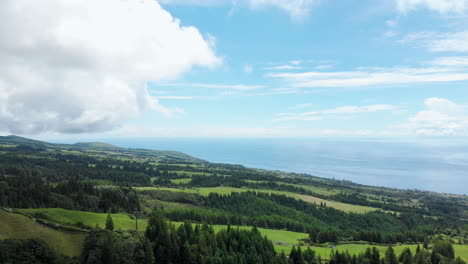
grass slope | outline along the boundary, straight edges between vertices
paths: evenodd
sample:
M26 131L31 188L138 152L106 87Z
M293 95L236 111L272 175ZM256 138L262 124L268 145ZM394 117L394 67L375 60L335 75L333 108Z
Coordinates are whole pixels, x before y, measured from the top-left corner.
M372 211L380 210L380 209L372 207L348 204L334 201L326 200L319 198L311 196L306 195L302 195L290 192L273 190L251 189L244 188L226 187L207 187L188 189L182 189L163 187L137 187L134 189L141 190L165 190L179 192L194 193L198 193L205 196L209 195L211 193L225 194L230 194L233 192L241 192L252 191L268 193L280 194L299 199L301 199L307 202L312 203L320 204L321 202L326 203L327 206L343 211L347 212L362 213L366 213Z
M0 210L0 224L7 227L0 230L0 238L43 237L42 232L46 233L43 239L59 251L71 256L78 255L85 235L81 233L71 233L58 231L41 225L22 215L7 213ZM18 209L18 211L29 214L42 213L51 221L64 224L74 224L81 222L86 225L94 227L97 225L103 229L108 214L68 210L57 208L41 208L39 209ZM307 238L309 234L282 230L277 230L258 228L261 234L268 237L274 244L275 248L278 252L285 251L285 253L289 253L293 245L298 245L301 239ZM373 247L372 245L360 244L346 244L339 245L334 248L326 247L310 247L314 250L324 259L328 258L332 250L344 251L348 250L352 254L357 254L363 252L369 247ZM125 214L111 214L116 229L135 229L135 221ZM456 256L460 256L463 260L468 261L468 245L454 245ZM397 256L404 248L409 247L414 253L416 249L416 245L402 245L394 247ZM144 231L147 226L147 219L139 219L138 226L140 231ZM228 227L225 225L212 225L216 232ZM383 246L376 246L383 257L387 247ZM249 229L253 227L247 226L232 226L232 228ZM176 227L182 224L182 222L172 222ZM62 243L65 239L67 243Z
M39 209L16 209L20 212L32 215L40 213L44 215L50 221L63 224L75 224L80 222L88 226L95 227L97 224L100 228L104 228L107 216L108 214L69 210L58 208L41 208ZM299 243L299 239L303 239L308 237L309 234L282 230L277 230L258 228L261 234L272 240L275 245L279 245L293 247L291 246ZM125 214L111 214L114 224L114 229L135 229L135 221ZM138 222L138 229L143 232L147 226L147 219L140 219ZM228 227L225 225L213 225L213 227L216 232ZM232 226L232 228L249 229L249 230L253 227L247 226ZM182 224L182 222L172 222L176 227Z
M358 254L363 252L369 247L374 247L373 245L359 244L345 244L343 245L339 245L333 248L327 247L311 247L314 251L324 259L328 259L332 251L333 250L342 252L347 250L351 255ZM468 261L468 245L454 245L455 252L455 256L461 258L465 261ZM397 256L406 248L410 248L414 255L417 245L398 245L393 247ZM275 245L275 249L278 251L283 251L286 253L290 253L292 246L287 246ZM381 257L385 255L387 248L386 246L374 246L379 250Z
M107 213L99 213L79 211L69 210L58 208L42 208L38 209L17 209L17 211L28 214L32 215L40 213L44 215L49 220L57 223L64 224L74 225L80 222L89 227L93 227L105 228L105 225L107 217ZM126 214L111 214L113 221L115 230L122 229L128 230L129 229L135 229L135 220ZM138 229L143 232L147 226L147 220L138 220Z
M23 239L28 238L39 238L43 240L57 251L69 256L79 256L81 252L84 240L87 234L82 232L66 232L57 230L40 224L28 217L19 214L9 213L3 210L0 210L0 239L15 238Z
M304 195L298 195L299 198L307 202L312 203L321 204L319 203L324 203L329 207L330 207L343 211L347 212L362 213L366 213L371 211L380 210L380 209L372 207L356 205L348 204L329 200L325 200L320 198Z
M261 228L257 228L262 235L268 237L276 245L288 246L288 247L292 248L292 246L298 243L300 239L304 239L308 237L309 234L290 231L280 230L276 230ZM212 225L216 233L222 230L227 228L227 225ZM237 228L245 230L250 230L253 228L250 226L240 226L232 225L231 228ZM183 223L181 222L171 222L177 227Z

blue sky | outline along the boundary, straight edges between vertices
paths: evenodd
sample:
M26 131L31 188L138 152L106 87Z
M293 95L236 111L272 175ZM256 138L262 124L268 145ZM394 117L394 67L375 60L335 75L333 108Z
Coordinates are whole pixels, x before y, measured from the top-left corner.
M149 20L122 25L119 29L103 23L102 29L114 28L116 34L96 42L89 42L90 36L78 30L75 35L63 35L62 31L54 32L57 42L64 50L62 55L50 48L51 57L63 56L67 62L83 53L70 43L93 47L82 54L92 56L85 62L72 65L87 74L63 71L63 64L53 61L50 72L58 73L65 81L70 75L70 89L65 82L57 83L47 74L36 69L28 70L49 86L57 88L31 88L22 93L48 97L59 90L60 102L71 100L70 106L56 107L32 104L28 115L17 109L30 101L1 86L10 78L0 75L0 90L11 96L0 114L4 124L0 129L4 134L13 133L51 137L118 137L122 136L167 137L377 137L393 138L462 137L468 133L468 0L389 0L357 1L317 0L240 0L236 1L164 0L159 4L152 0L144 0L139 5L127 3L126 9L134 8L132 13L125 13L129 21L141 17ZM96 16L112 20L123 13L104 12L106 5L98 6L90 1L83 1L96 10ZM10 55L14 58L31 58L31 46ZM68 19L58 22L58 30L71 24ZM75 92L84 87L95 87L84 91L89 98ZM21 87L31 85L18 79L14 85ZM83 76L92 76L88 83L74 86L83 81ZM8 45L7 36L0 36L0 44ZM25 27L30 35L34 36L36 29ZM78 19L73 25L90 25ZM102 33L96 25L96 36ZM37 111L43 111L43 116L36 116ZM43 58L38 55L37 61L43 63ZM53 100L52 105L62 104Z
M411 125L409 120L422 111L428 110L425 100L429 98L442 98L461 105L467 104L468 97L466 75L463 81L453 81L444 71L448 70L466 74L466 69L454 69L437 65L433 62L443 57L460 57L467 55L457 50L431 51L424 39L404 42L407 37L424 32L433 32L440 35L462 31L466 28L466 16L455 9L450 12L431 9L423 4L403 12L392 1L323 1L310 9L304 17L296 18L280 8L268 6L254 10L229 4L207 6L192 4L168 4L162 5L185 24L192 25L216 38L216 53L223 58L223 65L215 69L194 69L177 81L157 84L150 88L159 96L161 104L183 108L186 113L174 120L167 120L168 126L196 126L201 123L211 127L236 128L250 129L264 128L267 133L276 136L274 128L284 128L276 135L306 136L310 130L312 136L343 135L408 136L426 133L404 127ZM281 78L273 76L283 74L299 74L308 72L337 74L337 80L351 72L362 72L364 76L350 77L363 79L355 85L350 81L335 86L328 77L323 84L301 85L301 77ZM366 84L367 73L400 74L408 71L408 81L394 82L393 76L386 77L374 84ZM420 81L410 80L420 72L433 69L432 75L438 75L443 81L425 81L426 77L422 76ZM188 85L195 84L244 85L246 89L207 88L202 85L195 87ZM427 134L453 134L444 128L432 128ZM307 112L333 112L328 114L300 115ZM367 107L374 107L376 111L361 109ZM151 122L149 117L142 122Z

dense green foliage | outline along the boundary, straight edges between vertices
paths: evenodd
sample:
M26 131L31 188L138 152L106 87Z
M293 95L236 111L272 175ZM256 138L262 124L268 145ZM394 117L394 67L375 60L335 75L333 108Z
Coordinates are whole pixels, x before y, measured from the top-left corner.
M316 248L338 243L373 243L383 245L401 243L424 243L416 253L405 249L397 256L391 247L381 257L375 247L357 255L334 251L329 258L331 264L351 263L380 264L429 264L462 263L454 255L453 242L462 244L468 241L468 200L465 196L438 194L420 191L408 191L360 185L351 182L319 178L310 175L251 169L238 165L208 163L177 152L125 149L102 143L80 143L72 145L54 144L14 137L0 137L0 206L7 208L60 208L101 213L99 226L96 221L72 221L59 216L56 222L44 212L33 212L30 216L36 218L38 222L54 228L90 231L81 256L81 263L268 263L319 264L328 260L321 259L312 249L298 247L298 243ZM0 243L1 263L66 263L74 261L57 254L41 241L4 240ZM302 236L286 246L280 243L274 245L255 228L246 231L247 226L307 233L309 237ZM122 224L116 213L114 220L109 213L126 212L126 229L133 229L134 220L143 218L143 230L148 225L145 233L121 230ZM230 226L225 230L214 229L208 224L193 226L193 223L208 223ZM277 246L288 247L289 256L275 252ZM166 222L165 218L180 222L191 222L176 227ZM357 211L347 210L346 206L357 208ZM153 207L165 207L151 213ZM238 230L230 225L244 226Z
M0 200L2 205L11 207L24 208L57 207L68 209L102 212L113 211L111 212L123 211L130 212L141 210L137 193L130 188L119 187L117 188L97 188L94 184L87 182L83 182L73 179L61 182L54 186L44 180L44 175L37 171L33 171L12 167L0 168L0 182L3 187L0 191Z
M152 243L154 256L158 263L262 263L279 263L272 243L268 239L261 236L259 231L254 227L252 231L242 230L231 228L215 233L212 227L207 225L197 226L193 229L191 224L187 223L180 226L176 229L165 221L160 213L156 211L150 219L148 225L146 236Z
M148 240L137 233L129 233L113 232L109 230L104 230L102 231L95 231L91 232L85 241L83 250L81 256L80 263L87 264L108 264L112 263L119 264L149 264L154 262L151 249Z
M170 219L176 221L190 220L198 222L206 221L213 224L255 225L260 227L278 229L284 229L302 232L309 232L311 241L316 243L335 242L339 240L360 241L366 241L378 243L417 242L423 242L426 237L432 234L433 226L442 226L447 223L441 223L436 220L417 215L404 214L396 215L376 211L363 214L347 213L328 207L312 204L283 195L254 192L246 192L242 193L233 193L229 195L221 195L213 193L206 197L203 203L206 207L216 210L180 209L167 210L165 214ZM192 197L193 194L186 194Z
M363 254L351 255L347 252L332 252L330 257L329 264L356 264L360 263L373 264L439 264L443 263L446 264L463 264L465 262L459 258L455 258L453 252L453 246L445 241L437 241L431 254L425 249L421 249L416 252L414 256L409 248L404 249L397 258L397 256L392 246L388 247L383 258L380 258L379 252L375 247L371 249L369 247Z
M8 239L4 240L0 240L0 263L23 264L37 263L60 264L66 264L79 263L76 261L71 259L57 253L49 247L46 243L41 240L37 239L29 239L25 240L15 239Z

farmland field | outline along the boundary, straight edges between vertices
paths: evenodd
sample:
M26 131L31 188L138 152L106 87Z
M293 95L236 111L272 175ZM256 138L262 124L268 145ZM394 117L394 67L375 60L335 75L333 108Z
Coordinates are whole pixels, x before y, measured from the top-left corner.
M81 222L87 226L93 227L98 226L104 229L107 216L108 214L68 210L57 208L42 208L38 209L17 209L17 211L33 215L39 213L40 213L46 216L48 220L56 223L67 224L74 224ZM261 228L258 228L261 234L272 240L274 244L287 246L291 247L299 243L299 239L303 239L308 237L308 234L283 230L277 230ZM135 220L130 218L127 214L111 214L114 224L114 229L125 229L127 230L135 228ZM143 232L146 228L147 224L147 219L140 219L138 222L138 229ZM213 228L216 232L227 228L227 225L213 225ZM233 225L232 228L237 228L251 230L252 226L237 226ZM183 222L172 222L175 226L179 226ZM16 216L17 214L11 214ZM19 216L23 217L25 216L18 215Z
M17 211L28 214L32 215L40 213L46 216L47 220L62 224L69 224L74 225L81 222L83 224L90 227L95 227L104 228L106 222L107 214L103 213L99 213L79 211L69 210L58 208L41 208L39 209L17 209ZM135 220L126 214L111 214L113 221L115 229L135 229ZM147 220L138 220L138 230L145 230L147 225Z
M372 211L379 210L376 208L365 206L356 205L348 204L343 203L334 201L326 200L320 198L304 195L298 195L298 197L305 201L312 203L321 204L319 203L324 203L328 206L339 210L347 212L362 213L366 213Z
M181 183L185 184L190 182L191 180L191 178L183 178L179 179L172 179L171 181L172 183L181 184Z
M316 246L309 247L312 249L319 255L324 259L328 259L332 251L333 250L342 252L347 251L351 254L358 254L363 252L369 247L375 247L378 249L381 256L384 256L387 246L378 246L362 244L344 244L342 245L338 245L333 248L329 247L314 247ZM464 261L468 261L468 245L454 245L455 253L456 256L460 256ZM406 248L410 248L413 253L416 252L417 245L412 244L410 245L398 245L393 247L397 256ZM292 246L290 245L287 246L275 245L275 249L280 252L281 250L288 254L291 250Z
M60 231L43 225L38 223L26 216L18 214L5 212L4 210L0 210L0 239L13 238L23 239L28 238L39 238L43 240L54 249L68 256L79 256L82 248L83 242L87 234L83 232L70 232Z
M327 200L307 195L303 195L295 193L284 191L273 190L263 189L256 189L240 188L220 186L221 187L211 187L189 188L184 189L165 187L135 187L135 189L140 190L163 190L179 192L194 193L198 193L204 196L206 196L212 193L216 193L224 195L229 194L233 192L241 192L252 191L257 192L270 193L288 196L303 200L310 203L320 204L321 202L326 203L327 206L346 212L365 213L373 211L380 210L380 209L372 207L366 206L348 204L335 201Z

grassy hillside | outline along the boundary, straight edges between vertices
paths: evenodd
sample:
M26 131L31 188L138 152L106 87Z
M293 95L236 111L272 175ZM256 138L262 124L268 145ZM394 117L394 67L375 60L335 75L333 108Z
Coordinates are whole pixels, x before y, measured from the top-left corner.
M131 149L121 148L110 144L99 142L82 142L70 145L68 144L56 144L35 140L12 135L10 136L0 136L0 148L9 148L22 147L39 149L49 153L58 153L74 155L87 155L97 157L112 157L124 160L151 160L152 162L169 161L178 161L202 163L202 161L180 152L159 150Z
M45 220L49 220L56 223L72 225L76 225L80 223L92 228L98 227L99 228L105 228L106 218L107 220L107 214L103 213L86 212L82 211L69 210L58 208L40 208L36 209L16 209L17 211L28 214L32 216L43 216ZM135 229L135 219L132 219L129 215L125 214L111 214L113 221L115 230L122 229L126 230ZM138 220L138 230L143 231L146 229L147 224L147 220Z
M82 232L66 232L54 229L40 224L28 217L19 214L9 213L3 210L0 210L0 239L13 238L17 238L21 239L28 238L39 238L43 240L57 251L69 256L79 256L82 248L83 242L87 234Z
M16 209L17 211L28 214L32 216L37 215L45 216L46 219L53 222L63 224L75 225L80 222L87 226L94 227L104 228L107 216L107 214L69 210L58 208L40 208L38 209ZM309 234L282 230L275 230L262 228L258 228L262 235L266 236L274 242L274 244L293 247L291 245L297 245L300 239L307 238ZM114 225L114 229L135 229L135 220L124 214L111 214ZM146 230L147 224L147 219L140 219L138 222L138 230L142 231ZM228 228L226 225L213 225L214 230L217 231ZM247 226L232 226L232 228L250 229L253 227ZM172 222L176 227L182 224L182 222ZM14 216L23 216L15 214L8 214Z
M80 233L70 233L58 231L41 225L24 216L0 211L0 223L6 224L8 232L4 231L0 231L0 238L13 237L21 237L25 235L30 235L26 237L41 237L54 248L68 255L73 256L79 252L81 244L85 235ZM21 212L33 215L39 213L43 214L51 221L64 224L74 224L81 222L86 225L104 228L107 214L68 210L57 208L41 208L39 209L17 209ZM258 228L261 234L269 238L274 243L275 249L279 252L283 251L289 253L293 245L298 246L301 242L301 240L307 238L308 234L304 233L281 230ZM369 247L374 247L366 244L345 244L332 247L320 247L312 246L311 248L319 254L322 258L327 259L332 250L339 251L347 251L351 254L357 254L363 252ZM125 214L111 214L116 229L135 229L135 221ZM468 245L454 245L456 255L468 262ZM414 244L410 245L401 245L393 246L397 255L405 248L408 247L415 253L417 245ZM147 225L147 219L141 219L138 223L140 232L145 230ZM212 225L216 232L228 227L225 225ZM376 245L382 256L387 247ZM251 226L232 226L232 228L237 228L249 230ZM182 224L182 222L172 222L176 227ZM17 229L16 225L21 225L23 228ZM29 233L32 229L36 230L36 233ZM62 244L65 239L68 243ZM14 228L10 224L15 223ZM58 238L59 242L55 242Z
M233 228L250 229L255 225L261 233L272 241L277 251L289 252L293 245L317 245L329 243L340 244L335 250L348 250L351 254L363 252L370 245L360 244L343 244L363 241L379 244L379 250L383 253L386 244L394 244L397 254L408 244L428 239L433 243L440 237L454 241L468 241L468 198L464 196L366 186L350 182L321 178L309 175L247 168L240 165L210 163L176 152L139 149L127 149L99 142L79 143L71 145L50 143L13 136L0 137L0 200L3 207L14 208L19 212L65 226L75 226L85 229L104 228L108 212L127 212L112 214L115 230L135 230L134 210L142 212L137 226L140 231L145 231L152 208L163 208L160 213L178 225L185 221L196 223L205 222L212 223L216 232L225 228L229 222ZM0 216L0 239L38 237L42 238L54 248L70 256L78 255L86 234L65 232L44 226L23 215L3 212ZM456 254L467 260L468 245L455 245ZM332 249L328 247L313 247L322 257L327 258ZM303 232L313 232L309 241L309 235Z
M378 210L380 209L372 207L366 206L356 205L343 203L330 200L327 200L311 196L305 195L297 195L298 197L299 198L307 202L318 204L323 203L330 207L346 212L363 213L371 212L372 211Z
M332 247L311 247L314 251L320 255L324 259L328 259L332 251L341 251L339 252L348 251L352 255L362 253L369 247L374 247L374 245L360 244L345 244ZM468 245L454 245L455 255L461 257L464 261L468 261ZM406 248L410 248L413 253L416 252L417 245L412 244L410 245L398 245L393 247L397 256ZM282 251L282 250L286 253L290 253L292 246L283 246L275 245L275 249L278 251ZM383 257L388 247L384 246L380 246L376 245L375 247L378 249L381 257Z
M358 205L348 204L343 203L319 198L308 195L302 195L290 192L285 191L271 190L251 189L247 188L239 188L223 186L221 187L212 187L190 188L179 188L157 187L137 187L134 189L141 190L165 190L177 192L193 193L197 193L206 196L212 193L216 193L225 195L230 194L234 192L241 192L252 191L268 193L280 194L299 199L303 200L307 202L317 204L324 203L328 206L345 212L364 213L373 211L380 210L379 208ZM186 179L178 179L173 181L182 182Z

